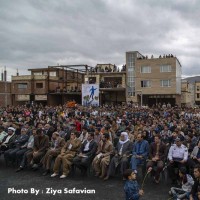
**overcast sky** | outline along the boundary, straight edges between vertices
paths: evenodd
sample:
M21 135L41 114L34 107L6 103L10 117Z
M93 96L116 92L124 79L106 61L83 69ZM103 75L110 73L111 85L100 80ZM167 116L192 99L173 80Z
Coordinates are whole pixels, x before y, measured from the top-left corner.
M157 56L165 54L172 54L176 55L182 65L182 75L195 75L200 74L200 28L199 24L200 14L200 0L94 0L0 0L0 67L6 66L8 70L8 75L15 75L18 67L20 74L27 74L27 68L46 67L50 65L65 64L86 64L94 66L98 63L111 63L119 66L125 63L125 51L138 51L144 55L152 55Z

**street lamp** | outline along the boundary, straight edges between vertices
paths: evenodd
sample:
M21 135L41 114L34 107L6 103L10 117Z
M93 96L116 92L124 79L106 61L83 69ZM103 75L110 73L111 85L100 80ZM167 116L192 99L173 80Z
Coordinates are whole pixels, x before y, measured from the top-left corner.
M141 106L140 104L141 108L143 104L143 95L142 90L135 91L139 94L137 95L140 95L141 99L140 97L140 102Z

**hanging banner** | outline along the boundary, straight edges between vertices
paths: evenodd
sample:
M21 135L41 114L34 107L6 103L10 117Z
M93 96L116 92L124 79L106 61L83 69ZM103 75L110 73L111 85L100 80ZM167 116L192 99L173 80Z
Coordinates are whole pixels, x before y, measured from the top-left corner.
M99 85L97 84L82 84L82 105L85 106L99 106Z

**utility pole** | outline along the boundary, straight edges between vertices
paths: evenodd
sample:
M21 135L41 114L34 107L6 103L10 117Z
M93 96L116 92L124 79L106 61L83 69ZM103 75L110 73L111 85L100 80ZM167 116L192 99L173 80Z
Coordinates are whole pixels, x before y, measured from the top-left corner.
M7 83L7 78L6 65L4 68L4 85L5 99L5 108L7 105L7 85L6 81Z
M140 105L142 109L143 103L143 95L142 90L135 91L139 94L137 95L140 95Z

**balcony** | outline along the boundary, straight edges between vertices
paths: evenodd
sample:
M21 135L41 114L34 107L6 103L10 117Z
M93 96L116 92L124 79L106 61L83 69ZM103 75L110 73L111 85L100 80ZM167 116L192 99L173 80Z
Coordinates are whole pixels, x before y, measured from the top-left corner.
M21 80L19 81L24 80L31 80L32 78L32 76L30 75L23 75L21 76L12 76L12 81L18 81Z

